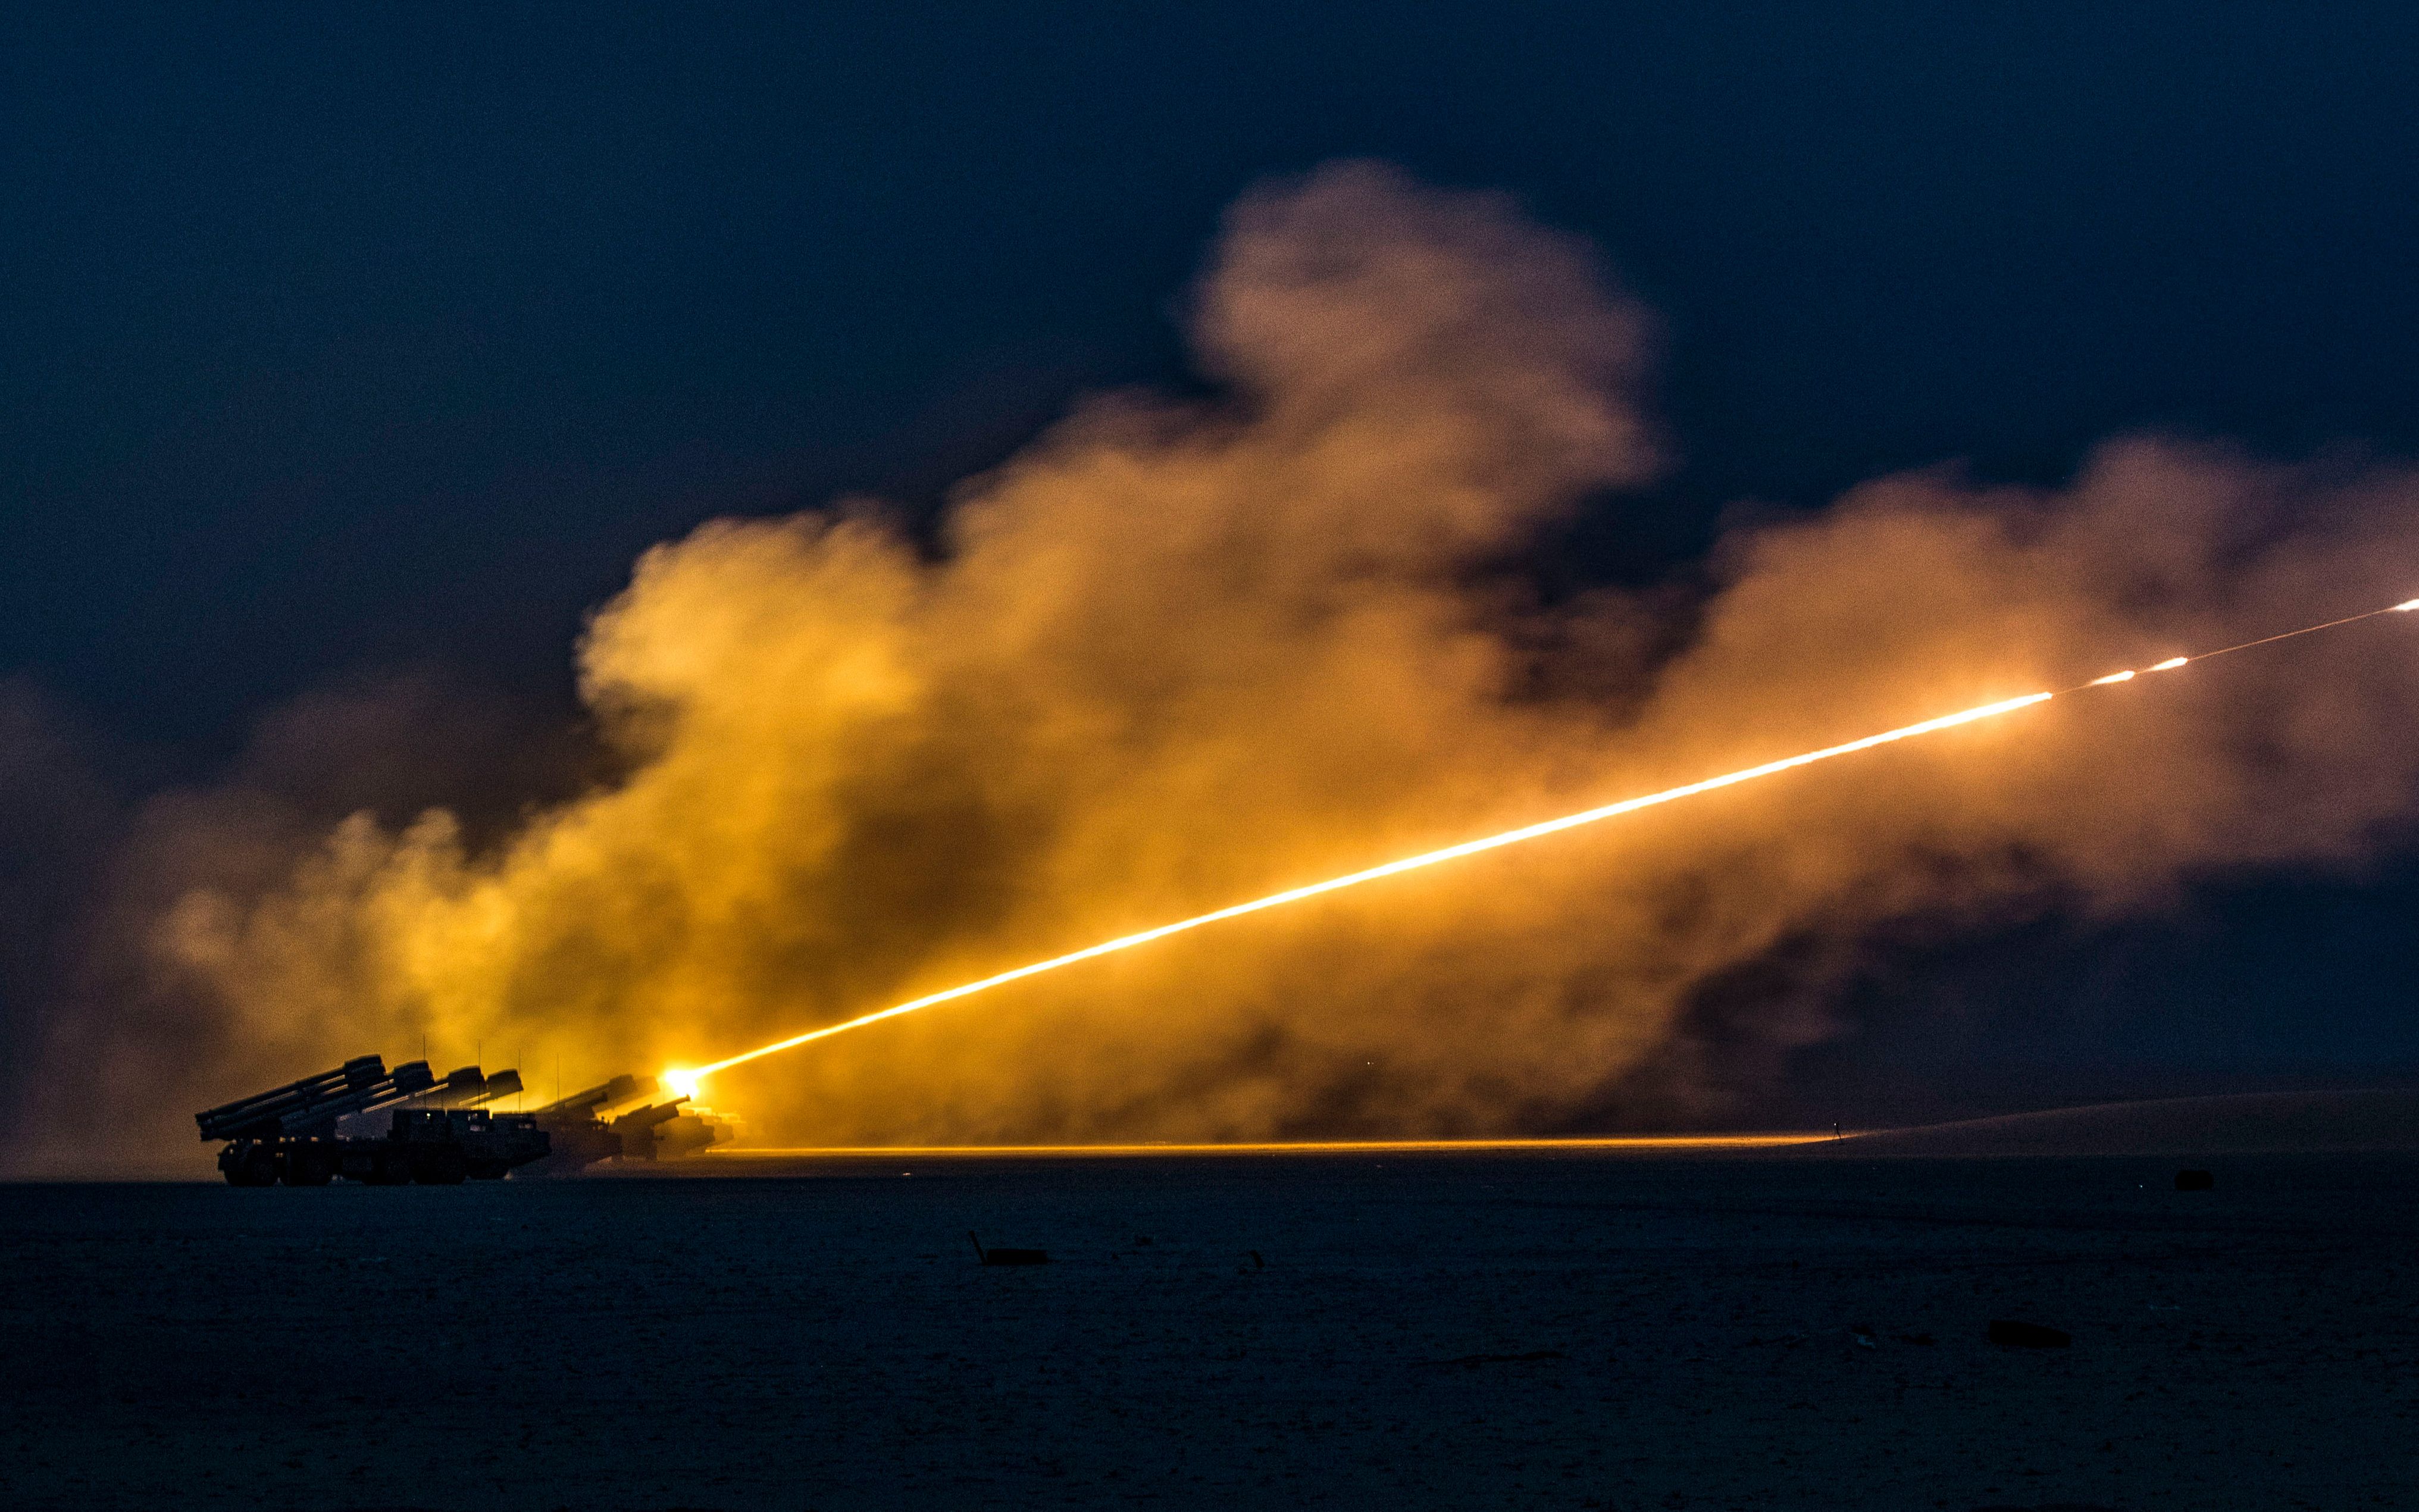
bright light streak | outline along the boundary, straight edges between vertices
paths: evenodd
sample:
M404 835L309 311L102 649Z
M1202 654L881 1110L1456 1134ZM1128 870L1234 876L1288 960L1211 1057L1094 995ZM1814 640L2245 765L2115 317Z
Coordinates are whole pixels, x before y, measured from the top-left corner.
M1207 913L1019 967L792 1037L693 1069L666 1071L660 1078L679 1095L693 1098L706 1076L773 1054L1209 925L1619 816L1856 752L2010 713L2053 699L2053 693L2036 692L1455 845ZM2395 605L2155 664L2148 671L2170 671L2198 661L2313 634L2395 612L2419 611L2419 597ZM2070 691L2130 682L2137 673L2130 669L2092 680Z
M1840 1136L1827 1127L1819 1131L1729 1134L1635 1135L1600 1137L1263 1141L1254 1142L1042 1145L740 1148L718 1145L700 1153L719 1164L763 1169L795 1161L877 1161L887 1166L902 1160L947 1161L1006 1157L1035 1157L1110 1159L1179 1156L1351 1155L1403 1153L1467 1154L1502 1151L1660 1150L1754 1149L1832 1142Z
M1478 839L1253 900L1028 964L765 1045L685 1072L695 1080L769 1055L1209 925L1588 825L1877 747L2000 716L2051 700L2049 693L2038 691L1847 742ZM665 1072L667 1082L683 1073Z

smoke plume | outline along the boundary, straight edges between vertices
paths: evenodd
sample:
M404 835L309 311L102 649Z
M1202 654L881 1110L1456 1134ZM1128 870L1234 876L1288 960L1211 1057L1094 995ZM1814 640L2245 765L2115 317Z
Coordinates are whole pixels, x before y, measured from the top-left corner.
M393 822L367 811L303 840L205 804L174 825L175 887L146 882L139 941L151 1002L178 1003L193 1096L230 1095L368 1050L524 1065L536 1087L710 1058L1063 949L1434 845L2235 638L2391 602L2419 588L2419 479L2396 471L2279 466L2159 439L2112 442L2057 491L1975 487L1948 472L1881 479L1810 517L1741 527L1721 542L1701 589L1542 600L1508 564L1590 501L1665 466L1646 401L1655 326L1577 240L1533 225L1500 197L1427 190L1383 166L1347 163L1253 193L1234 208L1189 315L1210 399L1100 396L953 499L936 549L861 504L779 519L720 519L647 553L578 648L582 693L621 763L614 779L484 836L439 809ZM1217 928L755 1063L716 1080L709 1097L778 1143L1513 1133L1671 1119L1752 1122L1759 1068L1832 1028L1826 994L1878 923L1955 929L2048 908L2110 913L2164 906L2193 878L2246 868L2354 866L2402 831L2419 775L2419 677L2396 620L2299 655L2235 658ZM1706 995L1784 961L1731 1017L1719 1049L1699 1028ZM97 1055L128 1054L153 1031L138 1014Z

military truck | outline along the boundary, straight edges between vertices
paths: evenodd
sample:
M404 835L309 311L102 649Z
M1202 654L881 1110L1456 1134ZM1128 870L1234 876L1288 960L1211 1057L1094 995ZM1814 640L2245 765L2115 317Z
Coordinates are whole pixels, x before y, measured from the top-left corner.
M376 1056L353 1058L340 1067L195 1115L204 1141L225 1141L217 1164L228 1183L240 1186L322 1186L338 1177L369 1184L455 1184L470 1179L492 1180L548 1156L552 1142L534 1114L497 1113L485 1104L521 1089L517 1072L507 1071L489 1078L475 1068L459 1069L439 1082L424 1060L405 1063L390 1072Z
M528 1112L497 1112L493 1104L523 1090L518 1072L461 1068L437 1079L424 1060L387 1069L374 1055L196 1115L202 1139L226 1141L217 1162L227 1182L240 1186L319 1186L338 1178L373 1185L449 1184L524 1174L567 1174L601 1161L650 1161L685 1155L732 1136L732 1120L684 1106L685 1097L655 1102L661 1088L654 1077L626 1074Z
M654 1102L662 1088L656 1077L624 1074L538 1108L533 1116L552 1138L553 1151L532 1173L565 1172L608 1160L623 1163L673 1159L732 1138L734 1122L706 1110L685 1107L685 1096Z

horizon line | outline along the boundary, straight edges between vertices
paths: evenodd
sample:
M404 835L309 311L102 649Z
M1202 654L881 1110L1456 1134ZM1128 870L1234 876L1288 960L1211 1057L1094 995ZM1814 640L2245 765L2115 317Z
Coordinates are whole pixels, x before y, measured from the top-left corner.
M1779 1133L1506 1138L1197 1142L1113 1142L1074 1144L716 1148L698 1152L697 1158L735 1159L757 1158L970 1156L1212 1154L1231 1153L1412 1152L1476 1150L1693 1148L1764 1148L1832 1139L1831 1131L1796 1131Z

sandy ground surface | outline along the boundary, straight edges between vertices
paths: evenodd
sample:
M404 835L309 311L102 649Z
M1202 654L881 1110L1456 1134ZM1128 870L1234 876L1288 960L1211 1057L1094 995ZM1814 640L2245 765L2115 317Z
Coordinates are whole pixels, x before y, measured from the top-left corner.
M0 1340L9 1372L0 1427L0 1503L19 1507L850 1508L933 1505L1599 1508L2357 1507L2419 1506L2419 1158L2234 1156L2208 1195L2172 1191L2172 1159L1853 1160L1598 1151L760 1164L761 1179L516 1182L450 1189L237 1190L205 1184L0 1187ZM2071 1332L2071 1349L2024 1351L1984 1341L1993 1318L2033 1319ZM994 1243L1047 1246L1055 1263L1031 1270L978 1267L967 1229Z
M2345 1153L2391 1150L2419 1155L2419 1088L2337 1091L2289 1091L2115 1103L1856 1134L1842 1140L1815 1140L1799 1151L1824 1158L1863 1158L1874 1155L2057 1156L2169 1154L2204 1159L2221 1154L2281 1151Z

